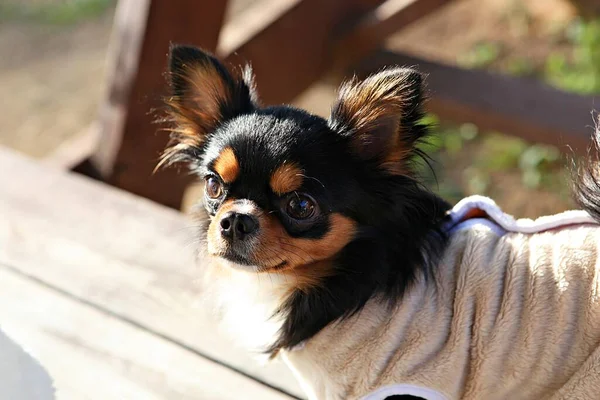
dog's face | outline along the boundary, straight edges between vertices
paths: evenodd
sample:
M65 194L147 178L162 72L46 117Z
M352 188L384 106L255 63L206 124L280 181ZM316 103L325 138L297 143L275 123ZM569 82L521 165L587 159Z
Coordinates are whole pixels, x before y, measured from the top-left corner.
M297 110L286 109L268 110L237 116L216 129L212 137L207 140L205 153L201 162L201 169L205 182L205 206L211 218L207 234L207 249L209 254L219 256L231 261L233 266L260 272L287 271L311 264L314 273L326 274L326 265L315 267L314 264L329 259L339 252L353 237L356 231L356 222L344 213L350 204L335 200L341 198L347 189L355 185L348 172L339 167L348 164L351 160L343 160L344 146L323 120Z
M259 272L293 274L302 285L314 285L334 273L336 256L354 240L395 215L398 189L404 182L407 194L415 191L408 161L415 151L414 146L425 130L419 123L421 116L421 76L413 70L396 68L381 72L362 81L351 81L342 87L328 120L291 107L261 107L258 102L249 68L235 76L213 57L195 48L175 47L171 50L170 69L172 96L168 101L171 118L174 124L172 145L165 151L162 162L166 164L185 160L204 180L204 205L209 216L206 232L206 249L210 255L228 260L233 268Z

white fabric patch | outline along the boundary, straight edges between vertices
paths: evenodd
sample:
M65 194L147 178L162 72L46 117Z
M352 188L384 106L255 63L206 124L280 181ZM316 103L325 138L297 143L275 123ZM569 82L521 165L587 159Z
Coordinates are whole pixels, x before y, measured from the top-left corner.
M383 387L369 394L360 400L383 400L387 397L395 395L409 395L419 397L428 400L448 400L446 397L437 391L430 388L408 384L397 384Z
M500 236L508 232L531 234L574 225L589 224L598 224L586 211L580 210L573 210L553 215L540 217L534 220L525 218L520 219L516 219L510 215L503 212L497 204L491 199L487 197L475 195L463 199L456 204L450 212L450 221L445 228L448 233L452 233L479 224L483 224L489 227ZM487 216L487 218L464 218L474 210L482 210Z

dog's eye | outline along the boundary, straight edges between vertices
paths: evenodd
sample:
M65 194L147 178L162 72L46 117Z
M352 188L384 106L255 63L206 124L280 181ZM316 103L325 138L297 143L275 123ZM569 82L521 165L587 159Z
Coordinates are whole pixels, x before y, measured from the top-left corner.
M209 198L214 199L218 199L223 193L223 188L221 182L216 178L211 176L206 179L205 188L206 194Z
M304 194L297 194L295 193L289 197L286 206L286 211L288 215L294 219L299 220L305 220L310 218L314 216L317 212L317 205L315 201L309 196Z

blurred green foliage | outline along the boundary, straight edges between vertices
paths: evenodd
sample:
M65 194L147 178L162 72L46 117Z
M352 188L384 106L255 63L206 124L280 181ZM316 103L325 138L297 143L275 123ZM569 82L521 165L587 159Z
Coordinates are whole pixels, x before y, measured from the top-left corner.
M435 116L427 116L426 121L437 125L438 138L422 149L444 164L453 164L465 157L463 149L469 148L471 160L463 171L459 182L454 182L454 186L461 186L464 192L485 194L489 191L493 174L501 172L519 172L524 187L533 189L544 188L563 194L565 190L562 177L567 171L565 158L556 147L529 143L519 138L500 133L490 132L479 133L476 127L469 124L454 126L441 124ZM576 19L559 33L555 33L568 47L565 52L565 46L550 55L546 61L536 66L532 60L522 57L503 54L502 46L496 43L478 43L469 52L457 58L458 64L466 68L492 68L516 76L538 76L553 85L564 90L582 94L600 94L600 20L587 21ZM451 199L457 198L461 189L449 187L449 180L444 177L444 168L437 168L438 180L443 182L438 189L441 195L449 194Z
M560 53L554 53L549 56L545 68L545 78L551 84L562 89L582 94L587 94L600 93L600 20L596 20L585 22L582 20L576 20L569 27L566 32L566 38L573 46L572 57L568 57Z
M526 58L522 57L516 57L510 58L506 61L506 73L515 76L531 76L535 74L536 70L535 66L532 61Z
M115 4L117 0L62 0L39 2L25 2L18 0L7 0L9 1L0 3L0 21L21 21L55 25L71 25L101 15Z
M483 68L489 66L498 59L501 54L501 47L499 44L490 42L480 42L465 54L459 56L457 61L459 65L465 68Z
M437 192L449 200L456 200L469 193L487 194L494 173L513 170L520 172L522 183L525 187L534 189L541 188L551 189L560 187L555 178L556 174L561 172L563 166L561 154L556 147L539 144L530 144L519 138L495 132L480 133L477 127L473 124L449 125L440 124L439 118L432 114L425 116L424 122L430 125L436 133L425 143L420 144L419 148L433 159L433 172L426 163L422 163L419 171L426 183L437 185ZM469 153L469 162L459 178L462 183L454 181L446 174L447 169L442 167L456 164L465 157L465 152Z

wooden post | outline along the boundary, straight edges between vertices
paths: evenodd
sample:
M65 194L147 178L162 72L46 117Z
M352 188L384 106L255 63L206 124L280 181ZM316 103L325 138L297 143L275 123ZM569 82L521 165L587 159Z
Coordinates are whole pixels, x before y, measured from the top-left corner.
M109 88L99 114L99 144L90 161L108 183L175 208L179 207L183 191L191 179L173 169L162 171L152 176L152 172L159 154L168 140L168 135L157 132L158 126L153 123L154 116L150 114L151 110L161 107L161 98L164 94L165 84L163 74L166 69L168 48L171 42L189 43L213 51L216 47L226 8L226 0L205 1L191 0L120 0L117 9L109 59Z

